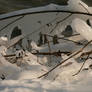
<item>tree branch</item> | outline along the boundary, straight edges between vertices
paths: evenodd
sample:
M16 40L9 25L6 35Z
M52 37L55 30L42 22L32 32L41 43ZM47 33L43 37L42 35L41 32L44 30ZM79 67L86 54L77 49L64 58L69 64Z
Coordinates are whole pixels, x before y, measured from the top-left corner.
M64 63L68 60L75 56L84 50L92 41L92 40L90 41L84 46L82 47L84 48L82 48L78 51L74 53L69 57L61 62L61 63L57 65L46 73L36 78L41 78L47 75L58 67Z

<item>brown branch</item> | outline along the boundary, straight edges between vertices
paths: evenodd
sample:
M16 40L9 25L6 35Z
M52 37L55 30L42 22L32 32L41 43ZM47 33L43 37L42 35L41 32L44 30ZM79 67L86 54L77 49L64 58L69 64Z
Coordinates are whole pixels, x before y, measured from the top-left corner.
M25 15L21 16L18 18L14 20L2 28L0 30L1 32L3 30L12 24L25 17L23 16Z
M71 76L73 76L78 75L81 71L84 65L89 57L89 54L83 63L81 67L78 72Z
M65 37L58 37L58 39L62 39L62 40L70 41L70 42L73 42L77 44L83 45L82 43L67 39ZM45 34L46 35L50 37L54 37L55 36L49 35L49 34ZM79 34L76 34L79 35ZM43 34L44 35L44 34Z
M11 54L9 55L4 55L4 57L7 57L5 58L10 57L17 56L15 54Z
M92 50L87 52L82 53L80 57L81 57L92 54Z
M85 15L92 16L92 14L90 13L88 13L76 11L63 10L45 10L43 11L36 11L30 12L26 12L19 14L14 14L9 16L1 17L0 16L0 21L3 20L15 17L24 15L28 15L39 14L44 13L42 14L47 13L56 13L54 12L58 13L56 12L61 13L69 13L81 15Z
M64 54L70 55L72 53L70 52L65 52L67 51L63 52L60 51L56 52L35 52L31 54L38 55L52 55L57 56L61 56L62 52ZM15 54L12 54L8 55L4 55L4 57L11 57L15 56Z
M68 16L61 20L57 22L55 26L50 32L51 33L57 28L58 24L61 24L59 23L63 22L71 16L73 14L69 14Z
M91 13L89 11L83 4L79 3L87 12L87 13Z
M73 54L69 57L61 62L61 63L57 65L46 73L36 78L41 78L47 75L58 67L64 63L68 60L75 56L84 50L92 41L92 40L90 41L84 46L82 47L84 48L82 48L78 51Z

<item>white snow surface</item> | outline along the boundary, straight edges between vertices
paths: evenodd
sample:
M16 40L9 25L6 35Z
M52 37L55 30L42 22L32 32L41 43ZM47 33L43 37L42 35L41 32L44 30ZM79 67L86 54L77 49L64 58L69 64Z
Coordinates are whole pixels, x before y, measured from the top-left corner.
M5 63L1 65L0 70L0 74L4 74L6 77L6 79L4 80L0 80L0 92L62 92L60 91L65 92L92 92L92 88L91 90L92 84L92 80L91 82L92 74L92 70L90 69L87 71L82 71L79 75L75 76L72 76L73 74L77 72L81 65L81 64L76 62L72 57L67 63L70 62L72 62L72 64L66 67L60 67L55 70L48 75L45 79L36 79L36 77L44 73L48 70L44 70L44 72L42 73L40 69L45 69L45 67L38 64L36 60L36 57L32 55L30 55L31 62L30 61L29 69L27 65L26 68L28 69L25 69L18 67L15 65L9 63L8 64L6 60ZM87 65L83 67L88 67L91 63L92 61L89 59L85 65ZM64 59L68 57L69 56L64 55L63 57ZM32 61L34 64L31 63Z
M78 18L77 18L73 20L71 25L72 25L73 30L78 31L76 32L81 33L79 34L85 38L85 39L89 41L92 40L92 29L88 24L87 26L86 22Z
M7 37L0 37L0 45L5 45L8 40Z
M17 64L13 63L15 64L10 63L0 54L0 78L2 78L2 73L5 77L5 80L0 79L0 92L62 92L92 92L92 88L91 90L92 84L92 80L91 82L92 74L92 70L88 68L92 61L91 59L88 59L84 67L82 68L87 68L90 70L82 70L78 75L74 76L71 76L74 74L79 70L82 64L83 63L77 63L75 59L73 58L72 58L65 63L61 66L55 69L55 70L48 74L48 76L41 79L36 78L50 70L53 66L51 67L46 66L39 63L39 62L40 61L44 63L45 63L46 57L39 57L39 60L38 62L37 56L34 55L27 51L25 51L26 56L22 57L24 58L16 63L18 63L21 65L17 66ZM62 60L64 60L70 56L68 56L64 54L60 56L63 58L59 61L62 62ZM66 64L71 63L68 65ZM21 64L20 62L21 60ZM41 47L40 48L41 50Z

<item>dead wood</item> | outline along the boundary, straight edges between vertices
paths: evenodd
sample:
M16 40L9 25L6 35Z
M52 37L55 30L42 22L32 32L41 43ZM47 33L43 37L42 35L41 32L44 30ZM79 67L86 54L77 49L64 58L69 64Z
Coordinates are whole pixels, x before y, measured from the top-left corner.
M92 50L87 52L82 53L80 57L81 57L92 54Z
M5 58L10 57L17 56L15 54L11 54L9 55L4 55L4 57L7 57Z
M70 52L64 52L58 51L60 52L43 52L33 53L31 54L38 55L52 55L57 56L61 56L62 52L64 54L70 55L72 53Z
M70 52L65 52L67 51L63 52L60 51L56 52L35 52L31 54L38 55L52 55L57 56L61 56L62 52L64 54L70 55L72 53ZM12 57L17 56L15 54L12 54L8 55L4 55L4 57Z

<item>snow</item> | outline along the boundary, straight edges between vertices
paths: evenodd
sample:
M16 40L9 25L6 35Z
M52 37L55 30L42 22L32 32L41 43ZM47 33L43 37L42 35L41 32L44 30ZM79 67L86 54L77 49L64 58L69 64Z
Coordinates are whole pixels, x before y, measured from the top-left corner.
M26 35L21 35L11 40L8 40L7 37L0 37L0 92L92 92L92 66L92 59L90 58L88 59L83 67L83 68L78 75L74 76L73 75L78 72L83 63L84 60L81 59L80 56L83 52L91 51L92 49L92 44L91 44L82 52L76 56L73 57L68 60L60 66L55 69L46 76L43 76L45 77L39 79L38 77L44 74L54 67L58 64L70 57L69 56L65 54L61 54L61 56L57 56L51 55L52 56L35 55L28 51L27 50L23 51L22 49L18 50L11 50L13 49L8 47L11 47L24 37ZM16 15L20 14L36 12L47 10L64 10L62 9L69 10L86 12L90 12L90 8L80 0L69 0L68 5L66 6L61 6L53 4L48 5L44 7L35 8L22 10L21 11L17 11L10 13L2 15L0 15L0 19ZM83 20L77 16L72 19L72 24L70 21L69 23L72 27L74 32L79 33L80 35L80 39L78 35L76 38L72 37L68 38L77 41L81 41L81 40L85 41L88 40L88 41L92 40L92 30L91 26L87 25L87 23ZM75 43L66 41L61 41L61 39L59 44L54 44L50 43L51 52L59 51L65 51L73 53L77 51L84 46L80 45L79 45ZM32 52L36 51L43 52L49 52L48 44L47 44L44 46L37 46L36 42L32 41L30 44L30 47L32 47ZM14 56L9 57L5 57L5 55L10 55L13 54ZM61 24L58 28L62 30ZM37 35L37 34L32 38L35 39ZM36 18L38 19L37 17L36 15L34 19ZM31 19L33 17L32 15ZM67 22L66 24L69 22L65 21ZM91 24L91 19L90 22Z
M92 29L88 24L87 26L86 22L78 18L77 18L73 20L71 26L72 24L72 28L77 31L77 32L81 34L81 36L82 36L89 41L92 40Z
M88 6L80 0L69 0L68 2L68 6L70 10L75 11L87 12L88 14L90 11L90 10Z
M38 62L37 61L37 56L34 55L27 51L25 51L26 56L23 56L23 58L20 65L18 67L16 63L14 64L13 64L9 62L1 55L0 56L0 77L2 77L2 73L5 77L5 80L0 79L0 92L33 92L66 92L91 92L92 83L91 79L92 75L92 71L89 67L90 64L92 64L91 61L92 63L91 59L88 59L87 62L83 68L87 68L90 70L85 70L81 71L78 75L74 76L71 75L75 74L78 71L82 64L83 63L79 63L73 58L69 59L68 61L61 66L57 68L53 71L50 73L49 73L47 77L41 79L37 79L37 77L45 73L50 70L50 67L43 65L42 65ZM64 60L70 56L63 54L60 56L62 57L61 61L59 62L62 62L62 59ZM39 59L42 63L44 61L42 61L44 57L39 57ZM20 49L18 52L17 50L17 54L22 52L21 51ZM2 47L0 47L3 51ZM39 47L40 49L42 48L40 47ZM59 46L61 46L60 44ZM1 51L0 53L2 53Z
M35 8L25 9L17 11L12 12L5 14L0 15L0 19L2 19L14 16L24 14L28 13L27 14L31 13L29 14L36 12L45 11L58 10L66 10L79 11L83 12L90 13L92 12L90 8L91 7L89 7L84 3L80 0L69 0L68 3L68 5L64 6L65 5L62 6L54 4L50 4L48 5Z

